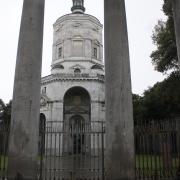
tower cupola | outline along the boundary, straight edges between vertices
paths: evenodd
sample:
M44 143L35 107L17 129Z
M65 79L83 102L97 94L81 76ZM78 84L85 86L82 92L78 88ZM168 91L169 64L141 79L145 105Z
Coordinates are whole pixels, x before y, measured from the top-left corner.
M85 12L84 1L85 0L73 0L73 7L71 9L72 13L76 13L79 14L77 13L82 14Z

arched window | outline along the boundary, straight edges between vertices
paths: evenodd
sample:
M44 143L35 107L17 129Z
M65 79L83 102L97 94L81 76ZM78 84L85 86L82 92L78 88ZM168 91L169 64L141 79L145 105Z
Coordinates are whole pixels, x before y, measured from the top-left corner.
M81 73L81 70L78 68L77 68L74 70L74 74L77 75Z
M94 65L90 68L93 69L103 70L102 66L101 66L97 64Z
M42 92L42 94L46 94L46 92L47 88L45 87L43 87Z
M64 69L64 66L60 64L57 64L53 65L52 69Z

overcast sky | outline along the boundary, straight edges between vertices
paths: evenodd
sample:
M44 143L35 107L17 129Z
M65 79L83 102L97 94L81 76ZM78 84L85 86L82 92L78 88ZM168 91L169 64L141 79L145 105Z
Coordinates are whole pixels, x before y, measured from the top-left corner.
M153 29L159 18L160 19L165 19L161 10L162 8L162 0L126 0L127 19L129 35L130 52L132 85L133 93L142 94L144 90L151 86L158 81L161 81L164 77L162 74L155 72L150 60L150 55L152 51L155 47L152 43L152 39L151 38ZM19 31L23 0L0 0L0 21L1 25L0 32L0 85L1 83L0 92L0 98L7 102L12 98L15 64L17 49ZM45 20L44 39L43 62L42 76L48 75L50 72L50 67L52 55L52 39L53 31L52 26L56 19L61 16L67 13L70 13L70 9L72 5L72 0L46 0ZM96 16L103 24L103 0L85 0L86 13Z

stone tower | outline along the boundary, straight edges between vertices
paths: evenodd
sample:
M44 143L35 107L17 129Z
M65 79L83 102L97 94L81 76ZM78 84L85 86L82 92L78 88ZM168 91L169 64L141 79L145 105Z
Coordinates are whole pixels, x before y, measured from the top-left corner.
M72 13L63 16L57 19L53 26L54 30L53 37L53 50L51 68L51 75L42 78L41 83L41 115L46 122L46 128L48 126L48 130L59 134L55 136L52 135L46 143L45 152L46 154L54 152L60 154L63 158L63 160L56 160L55 166L59 166L63 169L67 169L68 173L62 173L60 177L69 178L70 174L77 172L81 169L90 169L91 158L90 154L95 153L91 157L100 157L101 148L100 137L98 134L98 139L90 136L91 132L94 128L95 134L98 130L102 131L102 124L105 120L105 107L104 70L102 36L102 30L103 26L97 18L91 15L85 14L84 1L82 0L73 0ZM101 164L100 159L97 158L93 160L98 162L94 165ZM87 172L83 171L81 175L87 176ZM47 162L46 168L52 169ZM100 168L100 166L95 166L94 168ZM63 137L56 137L60 134ZM87 160L82 161L82 157ZM42 126L45 123L41 123ZM58 167L52 167L55 169ZM77 178L83 178L78 176Z
M87 14L85 14L84 1L82 0L73 0L72 13L63 16L57 19L53 26L54 30L53 39L53 49L51 69L51 74L48 76L42 78L41 85L41 112L45 114L47 120L55 120L64 121L68 116L64 111L64 97L68 90L75 90L75 86L84 89L89 95L91 100L90 104L88 117L91 121L95 120L100 121L104 120L104 67L103 56L102 33L102 25L97 18Z

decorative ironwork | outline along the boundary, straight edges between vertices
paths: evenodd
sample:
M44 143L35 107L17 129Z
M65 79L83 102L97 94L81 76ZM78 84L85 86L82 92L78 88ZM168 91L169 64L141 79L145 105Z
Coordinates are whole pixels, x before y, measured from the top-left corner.
M44 149L41 145L40 164L40 170L39 179L44 180L44 179L49 180L51 179L56 180L104 180L104 137L105 131L103 122L92 122L86 123L83 121L78 122L76 121L67 123L58 121L48 121L44 130L42 128L40 133L42 138L40 139L45 139Z
M136 123L135 128L135 139L136 161L136 180L173 180L178 179L180 167L180 122L177 120L167 120L165 121L140 121Z

